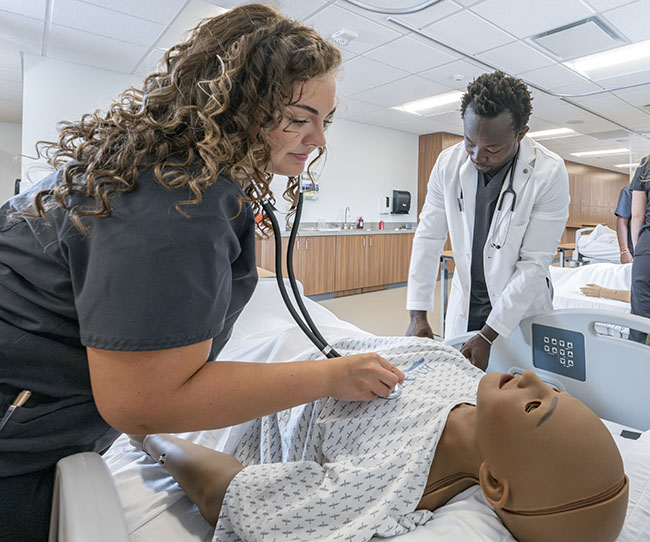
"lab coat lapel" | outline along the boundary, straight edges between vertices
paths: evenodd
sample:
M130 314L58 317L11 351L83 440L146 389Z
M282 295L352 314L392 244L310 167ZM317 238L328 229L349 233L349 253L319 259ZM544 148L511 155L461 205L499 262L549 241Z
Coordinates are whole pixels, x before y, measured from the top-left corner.
M535 162L535 154L529 139L524 137L520 143L519 155L515 167L513 178L513 188L517 196L514 213L516 216L517 210L517 205L521 200L519 199L524 190L526 185L532 174ZM507 211L511 205L511 196L507 195L502 205L503 212L499 215L497 208L492 218L487 240L494 239L494 232L499 226L502 221L506 219ZM510 173L507 174L503 181L500 193L497 202L500 202L504 194L507 189L510 177ZM494 249L489 242L485 246L492 250Z
M474 221L476 201L477 181L478 173L466 154L466 159L461 165L459 171L459 180L463 194L464 206L465 212L462 213L464 221L464 227L465 233L464 237L465 243L465 247L471 247L473 238Z

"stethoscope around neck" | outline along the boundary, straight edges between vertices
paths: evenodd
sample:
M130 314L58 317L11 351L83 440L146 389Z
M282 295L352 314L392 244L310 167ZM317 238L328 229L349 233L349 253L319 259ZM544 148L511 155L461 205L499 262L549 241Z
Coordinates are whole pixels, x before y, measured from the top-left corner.
M486 241L493 248L500 249L505 245L516 203L517 195L513 187L513 180L517 162L519 150L517 152L513 158L507 174L509 179L506 189L502 191L497 202L497 206L493 220L494 225L491 235ZM464 200L463 191L461 185L459 196L457 200L460 212L464 212ZM504 202L507 194L510 194L511 198L509 205L504 212Z
M301 218L303 202L303 193L300 189L298 196L295 215L288 242L286 258L287 273L291 288L302 317L297 312L289 296L282 275L282 250L281 231L275 213L274 207L266 196L261 198L260 203L264 211L270 219L274 235L275 257L275 270L276 280L282 298L291 316L303 332L322 354L328 358L342 357L339 353L331 347L319 331L312 319L302 299L295 277L293 265L293 252ZM378 396L383 399L395 399L401 395L401 388L398 383L390 392L387 397ZM250 178L251 183L259 195L263 194L254 179Z

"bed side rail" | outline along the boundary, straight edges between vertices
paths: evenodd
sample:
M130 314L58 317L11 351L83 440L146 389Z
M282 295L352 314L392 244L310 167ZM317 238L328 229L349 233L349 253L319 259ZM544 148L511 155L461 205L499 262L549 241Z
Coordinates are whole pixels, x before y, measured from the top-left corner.
M129 542L129 537L121 503L111 475L101 456L91 452L83 452L61 459L57 464L55 478L49 542Z

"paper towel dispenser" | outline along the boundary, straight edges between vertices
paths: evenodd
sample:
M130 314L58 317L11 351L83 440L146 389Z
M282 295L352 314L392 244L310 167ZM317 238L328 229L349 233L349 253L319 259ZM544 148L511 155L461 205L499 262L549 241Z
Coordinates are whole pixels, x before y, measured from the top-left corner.
M409 191L399 190L393 190L392 203L392 214L405 214L409 213L410 209L411 201L411 195Z

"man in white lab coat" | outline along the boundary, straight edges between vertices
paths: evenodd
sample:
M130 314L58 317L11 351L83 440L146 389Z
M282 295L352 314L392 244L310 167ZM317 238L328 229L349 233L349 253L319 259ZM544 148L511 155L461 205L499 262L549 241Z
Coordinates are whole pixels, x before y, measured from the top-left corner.
M441 253L449 232L455 265L446 319L445 337L452 337L471 331L477 331L465 344L462 353L474 364L483 369L487 367L491 344L499 335L508 336L525 317L552 309L552 289L548 268L555 254L568 217L569 194L568 177L563 159L526 136L527 124L532 109L530 93L523 82L497 71L479 76L469 85L461 103L465 141L444 150L437 159L430 176L426 198L414 238L408 282L407 307L412 318L407 335L434 337L425 313L433 308L434 287Z

